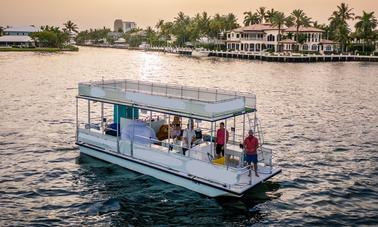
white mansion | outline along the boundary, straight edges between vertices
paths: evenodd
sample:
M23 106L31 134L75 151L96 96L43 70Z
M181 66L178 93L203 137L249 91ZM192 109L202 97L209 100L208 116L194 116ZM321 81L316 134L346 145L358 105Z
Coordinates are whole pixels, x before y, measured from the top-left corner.
M292 51L296 46L299 51L317 51L321 52L328 51L333 51L336 43L332 41L323 39L324 30L311 27L300 27L298 33L304 38L304 42L300 43L296 41L296 27L282 28L281 31L281 37L293 37L293 39L288 38L280 39L278 32L278 28L273 26L270 24L254 24L249 26L237 28L228 32L227 33L226 45L228 50L247 51L262 51L268 49L284 51Z

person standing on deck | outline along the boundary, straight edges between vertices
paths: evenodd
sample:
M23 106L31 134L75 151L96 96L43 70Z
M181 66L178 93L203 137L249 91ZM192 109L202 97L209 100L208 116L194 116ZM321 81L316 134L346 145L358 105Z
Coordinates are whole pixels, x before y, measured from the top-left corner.
M245 138L244 142L244 146L246 154L246 160L249 166L250 169L252 167L250 162L253 162L255 174L258 178L259 176L257 172L257 164L258 160L257 153L258 143L258 139L253 135L253 131L251 130L249 130L248 135L249 136Z
M194 142L196 137L195 136L195 131L193 130L194 128L193 120L190 119L188 125L187 124L187 129L184 130L183 135L183 146L182 148L184 157L185 155L187 150L188 150L192 147L193 143Z
M224 122L222 122L220 123L220 127L217 131L216 142L216 153L219 159L220 155L221 153L222 155L220 156L224 156L224 145L228 142L229 136L229 132L225 129L224 124Z

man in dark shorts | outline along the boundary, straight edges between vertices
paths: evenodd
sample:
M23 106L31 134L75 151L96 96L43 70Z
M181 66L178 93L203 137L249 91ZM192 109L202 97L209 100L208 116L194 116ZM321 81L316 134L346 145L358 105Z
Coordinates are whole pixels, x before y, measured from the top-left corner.
M223 157L224 155L224 148L225 142L227 143L229 136L229 134L227 130L225 129L224 124L223 122L220 123L220 127L217 131L216 142L216 153L218 157L219 157L221 153Z
M257 164L258 160L257 156L258 140L253 134L253 130L249 130L248 135L249 133L248 137L245 138L244 142L244 146L246 154L246 160L249 166L250 169L252 167L251 164L253 162L255 174L258 178L259 176L257 172Z

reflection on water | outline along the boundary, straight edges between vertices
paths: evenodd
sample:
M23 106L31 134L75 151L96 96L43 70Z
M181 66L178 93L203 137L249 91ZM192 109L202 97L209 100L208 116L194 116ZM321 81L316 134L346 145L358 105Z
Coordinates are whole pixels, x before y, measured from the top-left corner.
M168 54L106 49L83 48L77 53L0 53L0 117L0 202L1 210L0 225L95 225L121 224L144 225L168 224L173 225L245 225L257 223L264 225L329 225L378 224L377 184L378 110L378 63L342 63L286 64L216 58L198 59ZM105 79L136 79L244 91L256 92L258 113L262 121L265 139L275 151L274 159L283 169L282 173L251 191L241 199L229 198L212 199L198 194L81 154L74 144L75 96L78 92L74 89L79 81L100 80Z

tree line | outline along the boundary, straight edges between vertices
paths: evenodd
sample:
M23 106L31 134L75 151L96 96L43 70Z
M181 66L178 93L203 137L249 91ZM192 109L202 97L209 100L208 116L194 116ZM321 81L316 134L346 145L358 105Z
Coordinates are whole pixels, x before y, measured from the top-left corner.
M282 38L293 38L300 43L305 42L305 37L299 33L300 27L314 27L324 30L324 38L338 42L340 45L340 51L353 50L353 47L363 51L372 51L378 38L377 25L377 19L373 12L363 11L361 15L356 16L351 8L346 3L341 3L333 12L328 19L328 23L322 24L308 16L302 9L296 9L287 15L283 12L278 11L272 8L260 7L254 11L248 11L244 12L243 25L246 26L257 24L269 23L278 28L279 38L285 27L295 27L295 34L289 34L289 37L282 36ZM207 12L198 13L191 17L180 11L172 21L158 20L155 26L149 26L144 30L139 28L123 33L122 36L131 46L138 46L141 42L146 42L154 46L170 45L179 46L184 46L189 43L196 45L201 37L205 37L214 40L225 39L226 32L241 26L235 14L231 13L223 15L217 13L211 17ZM107 42L113 44L116 38L111 35L111 29L105 27L98 29L91 29L79 32L77 25L71 21L67 21L62 29L56 27L42 26L42 31L31 35L45 45L59 47L69 40L69 34L73 32L78 33L75 40L78 44L82 44L89 40L95 43ZM350 28L348 22L352 20L356 20L354 31ZM350 44L353 39L361 40L360 44Z
M328 23L322 24L308 16L302 9L295 9L289 14L264 7L260 7L254 11L244 11L243 26L268 23L278 28L279 37L285 27L295 27L295 34L291 34L287 37L282 36L282 38L293 38L300 43L304 42L306 38L299 32L300 27L314 27L324 30L323 38L335 41L340 44L340 51L352 50L353 46L358 46L363 51L368 50L372 51L378 38L377 25L377 19L373 12L363 11L361 15L356 16L351 8L346 3L341 3L333 12L328 19ZM198 13L192 17L180 12L174 17L172 21L159 20L154 27L149 26L145 29L143 35L135 35L143 29L138 28L122 34L127 43L137 47L143 41L155 46L168 45L168 42L175 46L184 46L189 43L196 44L201 37L205 37L209 39L225 39L226 32L241 26L235 14L231 13L223 15L217 14L211 16L206 12ZM84 31L78 34L78 38L76 39L79 43L88 40L106 40L111 43L115 41L106 34L111 30L104 28ZM348 22L352 20L356 20L354 31L350 28ZM362 40L361 44L351 44L352 39Z

